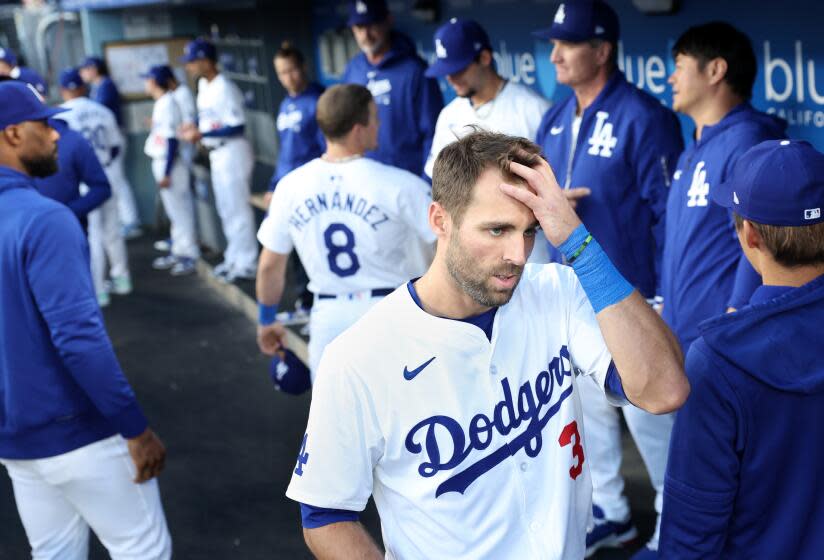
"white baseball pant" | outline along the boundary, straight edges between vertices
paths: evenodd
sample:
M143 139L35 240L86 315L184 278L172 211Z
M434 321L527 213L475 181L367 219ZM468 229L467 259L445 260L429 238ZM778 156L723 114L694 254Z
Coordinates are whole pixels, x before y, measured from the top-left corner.
M178 257L197 259L200 254L196 234L193 197L189 185L189 171L178 157L172 168L170 175L171 183L169 187L159 189L160 197L167 215L171 223L171 254ZM155 181L157 182L163 179L166 165L165 159L152 159L152 170Z
M111 198L88 215L88 237L90 249L91 270L96 292L101 294L105 289L105 282L108 271L112 278L130 276L127 251L121 227L116 201ZM110 269L106 271L108 262Z
M250 182L254 163L251 147L245 138L233 138L221 147L215 149L210 152L211 177L217 210L222 223L223 231L227 241L227 245L223 259L236 270L255 270L257 261L258 250L253 212L249 201L250 193Z
M140 222L135 199L132 188L126 176L124 168L125 143L121 152L110 164L105 171L111 185L112 191L112 198L116 201L118 214L121 225L126 226L138 225Z
M133 483L136 471L124 440L120 435L110 437L58 456L33 460L0 460L7 470L12 482L17 508L31 547L33 560L87 560L89 544L89 527L93 530L114 560L163 560L171 558L172 546L160 497L159 488L156 479L140 484Z

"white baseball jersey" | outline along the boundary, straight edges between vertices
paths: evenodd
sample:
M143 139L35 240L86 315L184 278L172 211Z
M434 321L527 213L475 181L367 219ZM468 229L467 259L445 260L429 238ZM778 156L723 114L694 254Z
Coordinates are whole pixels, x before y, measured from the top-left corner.
M172 92L167 92L154 103L152 115L152 127L144 146L144 153L152 159L166 159L168 146L168 140L176 137L176 132L182 121L179 107Z
M197 123L197 110L194 97L190 89L184 84L180 84L172 93L180 111L182 123Z
M469 125L477 125L486 130L526 138L534 142L543 115L550 106L550 102L528 87L508 81L494 99L476 108L468 98L457 97L444 107L439 114L431 148L425 167L426 174L431 177L436 157L444 147L471 132Z
M122 152L124 140L112 111L103 105L85 97L80 97L64 102L61 106L70 110L61 114L58 118L67 122L70 128L81 133L92 145L103 168L108 170L114 159L114 152Z
M406 171L364 157L336 164L317 158L285 175L272 196L269 213L259 229L258 238L262 245L273 252L287 254L296 249L310 279L308 289L314 293L336 295L383 288L394 288L412 278L423 274L428 266L435 237L428 224L428 208L431 201L429 186L420 178Z
M571 268L553 265L528 265L510 302L496 310L490 342L481 329L469 323L436 317L423 311L413 300L406 284L385 298L327 347L318 369L306 435L287 494L290 499L317 507L362 511L372 494L380 514L387 559L448 558L452 559L511 558L579 560L584 557L586 531L591 519L591 484L584 444L577 375L592 375L603 388L611 359L587 297ZM608 395L617 406L626 402Z
M211 82L202 77L198 83L197 105L199 130L203 133L227 127L245 125L244 102L243 95L239 88L222 74L218 74ZM225 139L219 138L202 138L201 143L207 147L216 147L224 143Z

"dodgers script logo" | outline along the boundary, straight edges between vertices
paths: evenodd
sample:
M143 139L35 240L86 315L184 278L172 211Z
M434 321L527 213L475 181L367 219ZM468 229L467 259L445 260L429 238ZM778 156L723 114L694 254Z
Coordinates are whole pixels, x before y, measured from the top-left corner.
M520 387L514 401L508 378L501 381L503 399L497 403L489 416L483 413L474 415L467 430L457 421L449 416L438 415L422 420L410 430L405 440L405 448L413 454L425 453L425 461L418 466L418 474L427 479L440 472L465 467L439 485L436 491L436 498L448 492L464 493L472 483L509 457L514 455L523 448L530 458L538 457L543 445L543 429L573 391L571 379L573 371L567 346L562 346L558 356L552 359L545 370L540 372L533 383L528 381ZM482 451L488 448L493 438L493 430L504 437L523 424L527 427L516 437L471 465L463 466L464 462L473 451ZM580 474L584 460L576 425L572 422L575 433L566 434L569 430L565 429L559 441L562 446L571 443L574 434L574 455L579 462L569 472L573 479ZM443 456L437 437L439 433L442 439L447 433L451 443L451 456Z

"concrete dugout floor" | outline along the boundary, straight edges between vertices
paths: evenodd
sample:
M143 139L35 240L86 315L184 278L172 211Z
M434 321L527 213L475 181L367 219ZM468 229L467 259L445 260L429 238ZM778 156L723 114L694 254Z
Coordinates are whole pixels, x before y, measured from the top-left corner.
M305 426L310 396L288 396L274 391L268 376L268 359L259 354L255 342L255 324L230 305L201 277L174 278L150 268L151 259L157 256L147 238L129 245L136 292L126 297L115 297L103 314L118 357L152 425L168 448L167 466L159 481L177 559L290 559L311 558L302 540L298 506L284 496ZM640 458L631 441L625 436L624 473L642 543L651 535L654 521L653 495ZM28 544L17 514L7 474L0 475L0 559L15 560L30 557ZM379 537L379 522L371 504L362 518L374 536ZM630 558L626 551L605 551L595 557L601 560ZM108 558L100 544L93 542L90 559Z

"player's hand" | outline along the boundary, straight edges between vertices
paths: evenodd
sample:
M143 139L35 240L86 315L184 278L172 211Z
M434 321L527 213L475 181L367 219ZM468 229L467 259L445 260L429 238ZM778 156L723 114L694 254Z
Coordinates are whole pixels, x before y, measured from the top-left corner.
M510 171L521 177L527 182L528 188L518 187L504 183L500 185L501 190L506 194L519 201L531 209L550 243L557 247L563 243L581 222L564 192L559 185L549 164L541 158L533 168L514 162L510 163Z
M157 184L159 188L164 189L170 187L171 183L171 181L170 177L166 176L161 179Z
M137 473L134 482L139 483L145 482L159 475L164 468L166 453L165 447L161 441L151 429L147 428L142 434L134 438L127 440L127 444L130 455L135 465Z
M257 332L257 341L260 351L266 355L273 356L279 351L287 347L287 332L285 326L277 322L264 326L259 324Z
M584 187L577 187L575 188L565 189L563 192L570 204L573 209L576 209L579 200L588 196L591 194L591 189Z
M273 194L273 192L272 191L268 191L264 194L263 198L263 202L266 208L268 209L270 205Z
M191 123L181 125L178 129L178 136L182 139L190 143L195 143L199 141L202 136L198 129L195 125Z

